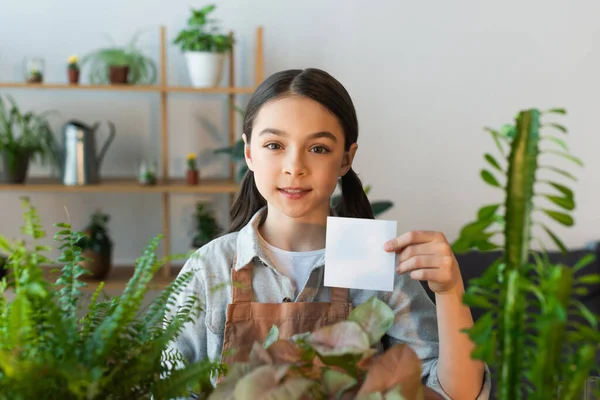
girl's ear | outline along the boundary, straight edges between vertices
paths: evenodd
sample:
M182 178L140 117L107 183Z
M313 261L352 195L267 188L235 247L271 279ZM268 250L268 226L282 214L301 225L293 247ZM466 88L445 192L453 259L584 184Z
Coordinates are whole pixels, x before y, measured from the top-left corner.
M250 144L248 143L246 133L242 134L242 138L244 143L244 155L246 163L249 169L253 171Z
M339 176L341 177L343 176L351 169L353 161L354 158L358 147L358 143L353 143L350 147L348 151L344 154L340 170Z

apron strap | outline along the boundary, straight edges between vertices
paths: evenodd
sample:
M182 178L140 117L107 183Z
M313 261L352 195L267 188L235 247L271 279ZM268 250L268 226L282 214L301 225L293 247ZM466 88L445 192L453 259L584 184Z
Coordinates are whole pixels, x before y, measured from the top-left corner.
M333 303L348 303L349 295L349 289L346 288L332 287L330 289L330 302Z
M253 264L252 262L237 271L232 267L231 273L232 287L232 303L251 302L253 293L252 286Z

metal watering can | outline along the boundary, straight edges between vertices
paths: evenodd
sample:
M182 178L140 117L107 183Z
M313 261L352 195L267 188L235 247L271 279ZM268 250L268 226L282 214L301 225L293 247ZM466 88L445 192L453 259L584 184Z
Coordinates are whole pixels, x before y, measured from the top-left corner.
M54 152L59 163L61 178L64 185L74 186L78 185L95 184L100 182L100 167L104 156L115 135L115 127L113 123L108 121L110 131L109 136L105 141L100 151L96 151L96 132L100 125L99 121L90 126L79 121L71 120L66 123L63 127L62 138L62 148Z

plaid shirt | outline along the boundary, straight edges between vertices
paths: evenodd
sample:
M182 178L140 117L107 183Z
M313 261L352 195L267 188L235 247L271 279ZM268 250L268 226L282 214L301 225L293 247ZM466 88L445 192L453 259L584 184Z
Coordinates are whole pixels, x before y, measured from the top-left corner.
M194 277L186 289L176 299L175 309L184 304L190 294L197 295L204 308L197 320L186 325L180 336L170 345L180 351L187 360L194 363L208 357L213 360L220 359L222 348L227 306L231 301L231 287L227 284L231 279L231 268L238 270L250 262L254 263L253 287L256 302L282 302L289 299L299 302L329 301L329 288L322 286L324 271L324 255L312 268L308 279L295 298L294 286L289 278L279 273L260 245L258 229L264 209L256 213L248 224L238 232L230 233L216 239L199 249L185 264L181 272L194 271ZM437 377L437 368L439 347L436 308L419 282L405 275L395 274L394 292L360 290L350 289L349 300L355 307L375 296L389 305L395 313L395 322L387 333L388 346L405 342L415 351L422 363L422 379L424 384L440 393L446 399L450 399L442 390ZM485 379L478 399L489 399L491 385L489 371L486 365Z

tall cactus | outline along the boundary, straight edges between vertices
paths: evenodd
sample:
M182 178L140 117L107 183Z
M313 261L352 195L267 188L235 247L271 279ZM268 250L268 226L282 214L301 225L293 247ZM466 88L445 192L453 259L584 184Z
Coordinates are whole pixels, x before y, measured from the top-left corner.
M476 346L472 357L486 361L495 370L496 394L500 400L516 400L526 395L528 399L573 399L580 395L583 385L590 374L598 372L594 357L600 349L600 334L597 330L599 319L572 295L586 292L585 284L600 282L598 275L587 275L575 277L574 273L593 261L593 255L584 257L574 266L554 265L549 261L543 242L538 241L542 251L533 253L531 246L533 227L538 225L562 251L566 253L566 247L559 238L549 227L534 216L534 211L541 211L542 215L566 226L572 226L575 222L569 213L575 209L574 192L561 183L539 179L536 173L544 169L574 180L574 176L565 170L539 164L539 157L543 152L564 157L580 165L581 161L569 153L567 145L560 137L542 134L542 130L550 129L567 134L565 126L555 123L543 123L542 118L550 114L566 114L564 109L551 109L543 112L537 109L528 109L518 113L513 124L504 125L501 130L486 129L492 136L504 160L502 164L488 152L484 157L494 170L482 169L481 176L486 183L505 191L504 203L486 205L479 210L476 219L463 227L453 246L455 252L460 253L475 249L482 251L501 249L500 256L487 270L482 277L471 281L463 301L472 307L485 309L485 313L468 332ZM535 204L541 197L563 210L549 209ZM557 144L561 149L540 150L548 141ZM557 193L536 192L536 184L557 191ZM503 243L499 244L491 240L498 235L503 235ZM495 175L504 175L504 185Z

